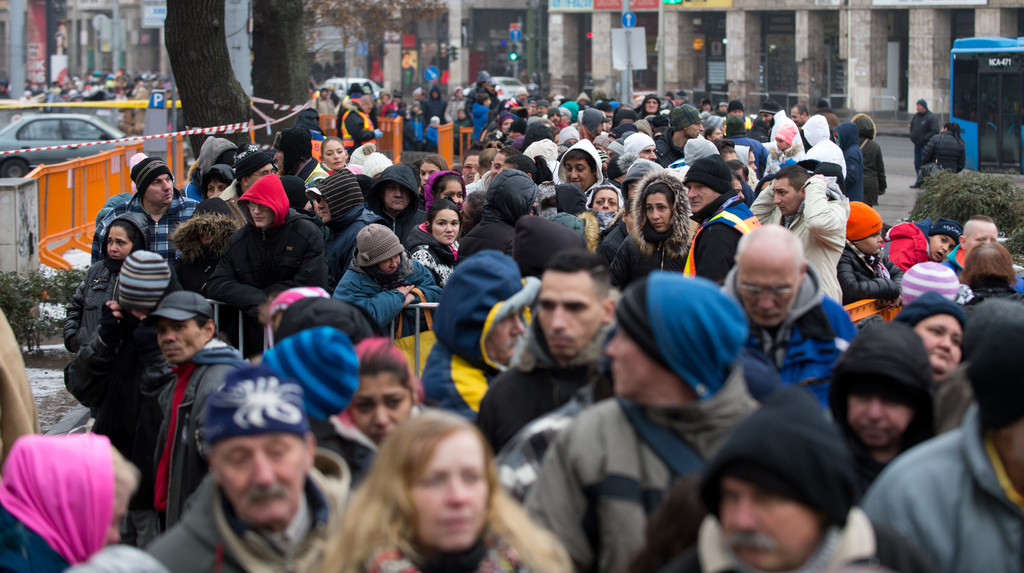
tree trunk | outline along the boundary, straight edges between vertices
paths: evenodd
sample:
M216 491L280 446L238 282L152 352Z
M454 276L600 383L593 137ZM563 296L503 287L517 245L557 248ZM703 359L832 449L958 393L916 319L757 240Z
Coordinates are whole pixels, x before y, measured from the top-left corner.
M167 3L165 26L166 45L187 125L191 127L208 127L248 121L250 117L249 100L233 73L224 31L225 5L223 0L175 0ZM221 134L215 136L226 138L238 144L250 141L247 133ZM203 142L209 135L191 135L192 150L197 156Z
M298 105L310 100L309 70L310 63L307 51L303 0L260 0L253 3L253 95L287 105ZM271 117L282 117L292 112L275 111L262 104L261 109ZM274 126L275 132L295 124L295 117ZM257 133L257 138L261 138L261 133Z

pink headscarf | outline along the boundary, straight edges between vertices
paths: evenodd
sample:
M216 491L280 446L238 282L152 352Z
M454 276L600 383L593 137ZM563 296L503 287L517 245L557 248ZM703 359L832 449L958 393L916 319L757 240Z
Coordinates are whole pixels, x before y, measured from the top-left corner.
M4 463L0 491L0 505L31 530L42 537L49 546L72 564L83 563L103 548L107 532L114 515L114 475L111 445L107 437L93 434L62 436L25 435L16 441Z
M275 342L273 328L273 319L276 314L280 312L284 312L290 305L304 298L314 297L319 298L330 298L330 294L320 287L295 287L284 291L277 295L272 301L268 311L267 323L265 326L265 331L268 348L273 348Z
M425 208L428 210L435 200L434 193L434 187L438 179L449 174L456 174L462 186L463 194L463 199L465 199L466 193L466 186L461 173L449 170L450 171L441 171L433 173L428 177L424 187ZM461 205L458 205L459 209L461 210Z

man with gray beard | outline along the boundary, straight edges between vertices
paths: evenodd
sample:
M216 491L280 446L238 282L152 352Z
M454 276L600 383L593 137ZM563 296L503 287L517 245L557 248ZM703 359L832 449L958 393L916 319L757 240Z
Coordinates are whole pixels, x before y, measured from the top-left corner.
M739 425L709 465L700 486L700 497L711 513L701 525L697 546L667 565L661 573L774 571L826 571L852 564L880 565L901 573L937 571L916 547L892 530L873 524L855 503L858 495L851 457L838 430L823 417L815 399L807 390L789 387L776 391L762 406Z

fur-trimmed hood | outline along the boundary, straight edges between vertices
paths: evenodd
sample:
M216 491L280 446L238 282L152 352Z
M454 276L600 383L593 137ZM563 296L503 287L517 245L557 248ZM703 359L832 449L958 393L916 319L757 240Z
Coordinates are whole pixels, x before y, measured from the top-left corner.
M593 253L597 251L597 249L600 245L601 236L600 235L600 223L593 211L589 209L577 216L584 222L584 237L586 241L588 250Z
M872 119L867 115L862 113L854 116L851 120L858 128L858 134L860 138L874 139L876 135L876 127Z
M168 238L181 253L180 262L187 264L196 263L205 259L208 253L218 257L223 253L229 238L243 225L233 217L212 213L203 213L192 217L180 225ZM202 240L202 236L210 236L211 242L204 248Z
M804 150L802 142L795 138L793 144L785 151L780 150L775 144L766 146L772 159L788 159L802 154Z
M641 181L639 188L633 199L634 227L635 231L632 236L641 254L648 257L653 256L659 245L647 241L644 237L644 228L649 225L644 204L651 185L662 183L674 192L674 210L671 236L662 243L669 256L675 258L685 258L692 242L692 236L690 223L691 211L683 178L676 172L669 170L648 173Z

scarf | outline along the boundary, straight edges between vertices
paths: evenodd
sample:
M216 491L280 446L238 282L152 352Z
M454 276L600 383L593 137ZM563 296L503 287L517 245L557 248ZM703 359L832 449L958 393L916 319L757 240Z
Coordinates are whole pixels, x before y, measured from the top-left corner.
M112 259L108 257L104 257L103 262L104 266L111 274L118 275L120 272L123 265L125 259Z
M671 237L674 230L671 225L664 233L657 232L649 222L643 228L643 237L647 242L652 244L661 242Z
M390 273L386 273L382 271L375 265L368 267L362 267L365 272L385 291L392 290L399 287L411 285L401 276L402 270L402 264L400 264L396 270Z
M887 279L891 279L891 275L888 269L885 265L880 254L870 255L862 253L851 241L847 240L847 244L851 247L857 256L874 272L877 277Z
M794 221L798 216L802 214L804 210L805 204L803 201L798 208L797 212L795 214L787 216L783 216L783 226L790 229Z
M592 211L598 221L599 227L599 231L602 233L606 232L618 213L610 211Z
M486 535L467 551L454 554L440 554L420 563L416 563L398 549L382 550L372 554L364 568L367 573L470 573L475 572L498 573L513 573L524 570L524 565L517 552L501 538L491 534Z
M828 529L819 546L804 565L787 573L811 573L830 569L829 564L837 550L841 539L841 534L838 527L833 526ZM726 547L726 551L733 563L736 570L742 573L762 573L757 569L753 568L744 563L732 552L731 548Z

